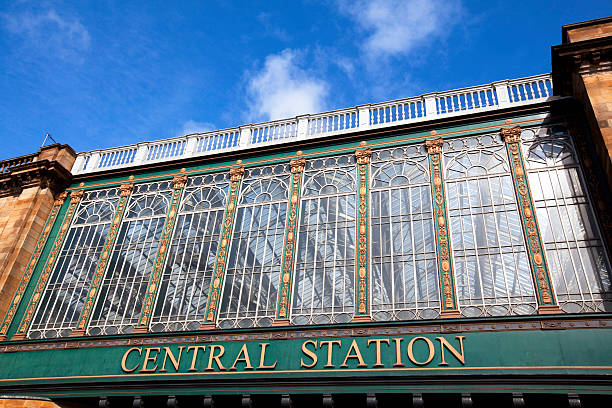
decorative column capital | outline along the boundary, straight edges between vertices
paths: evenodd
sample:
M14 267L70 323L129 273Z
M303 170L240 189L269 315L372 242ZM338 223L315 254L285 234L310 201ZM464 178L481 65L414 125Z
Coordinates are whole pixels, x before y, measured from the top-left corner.
M128 183L126 184L122 184L120 187L120 196L122 197L126 197L130 195L134 187L134 184L132 183Z
M83 196L84 192L84 190L74 190L76 191L72 191L70 194L71 203L79 203L81 200Z
M369 163L371 158L372 152L371 148L365 148L367 149L356 150L355 152L355 156L358 164L360 165Z
M62 206L68 196L68 192L66 191L64 191L59 194L55 200L53 205L56 206Z
M300 173L304 171L305 167L305 158L301 157L303 158L290 159L291 172L294 173Z
M231 181L240 181L243 177L245 169L244 167L237 167L233 168L230 168L230 175Z
M433 139L429 139L425 140L425 145L429 154L437 154L442 153L443 140L440 136L439 138Z
M501 133L503 138L506 143L515 143L520 142L521 130L520 126L514 126L516 127L508 128L503 128L501 129Z
M175 176L172 181L173 183L173 188L176 190L184 189L187 181L187 175L178 175L180 176Z

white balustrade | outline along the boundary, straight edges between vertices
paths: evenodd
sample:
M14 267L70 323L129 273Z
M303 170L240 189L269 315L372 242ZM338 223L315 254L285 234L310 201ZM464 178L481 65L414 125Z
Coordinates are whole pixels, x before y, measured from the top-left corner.
M215 151L219 151L235 147L240 143L240 133L239 129L230 129L226 131L218 131L195 135L197 139L196 150L199 153Z
M337 132L355 128L359 126L359 115L358 111L355 107L354 109L342 110L319 114L313 115L309 115L308 121L307 134L310 135L314 135L323 134L331 132Z
M271 143L277 141L285 141L289 139L295 139L297 136L297 119L288 120L271 122L261 124L253 125L251 129L251 144Z
M553 96L552 89L552 79L549 74L545 76L538 76L508 81L508 94L510 103L517 103L529 101L541 100Z
M420 118L424 118L426 115L425 102L423 97L415 97L417 98L412 98L370 105L370 125L379 125L403 121Z
M315 114L304 115L284 120L280 120L203 133L196 133L181 137L152 142L145 142L130 146L80 153L73 168L73 174L81 174L116 168L132 167L150 162L166 161L189 157L216 154L228 151L240 151L258 145L280 144L298 140L309 139L350 132L390 126L405 123L433 120L440 118L541 102L553 98L551 74L544 74L520 79L499 81L491 84L466 88L444 92L432 93L410 98Z

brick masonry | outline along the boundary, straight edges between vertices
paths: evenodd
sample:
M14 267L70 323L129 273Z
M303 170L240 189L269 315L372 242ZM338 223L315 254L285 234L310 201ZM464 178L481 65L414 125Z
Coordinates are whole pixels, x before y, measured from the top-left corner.
M3 319L36 245L52 207L55 197L68 186L71 179L69 171L76 156L72 149L65 145L50 145L42 148L31 163L13 167L7 172L0 175L0 320Z

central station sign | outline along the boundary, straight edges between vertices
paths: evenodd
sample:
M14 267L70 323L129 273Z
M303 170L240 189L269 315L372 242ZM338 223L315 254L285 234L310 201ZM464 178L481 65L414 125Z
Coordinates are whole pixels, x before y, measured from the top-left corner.
M440 336L433 338L422 336L408 337L344 338L320 340L304 340L298 348L295 341L287 348L285 341L267 342L250 342L230 344L201 344L173 346L133 347L126 350L121 359L121 370L125 373L158 373L181 372L232 371L291 369L297 367L302 370L348 368L421 367L431 365L448 366L450 358L454 364L466 365L464 346L465 336L444 337Z

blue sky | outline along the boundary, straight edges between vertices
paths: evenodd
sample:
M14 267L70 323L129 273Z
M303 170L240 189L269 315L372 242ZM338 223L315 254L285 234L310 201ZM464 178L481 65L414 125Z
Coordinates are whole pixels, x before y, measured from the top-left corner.
M69 144L77 151L104 148L310 113L543 73L550 71L550 46L561 43L561 25L612 15L611 1L510 1L424 0L184 1L26 1L0 2L0 159L37 151L47 131L59 142Z

